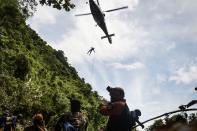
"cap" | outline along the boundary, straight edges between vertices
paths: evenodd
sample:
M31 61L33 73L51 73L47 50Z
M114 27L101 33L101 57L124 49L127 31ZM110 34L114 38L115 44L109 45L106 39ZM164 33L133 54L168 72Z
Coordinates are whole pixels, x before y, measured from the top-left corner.
M115 87L113 88L109 86L108 85L107 90L109 93L110 91L110 95L113 96L115 95L116 97L118 94L119 97L124 98L124 90L123 89L119 87Z

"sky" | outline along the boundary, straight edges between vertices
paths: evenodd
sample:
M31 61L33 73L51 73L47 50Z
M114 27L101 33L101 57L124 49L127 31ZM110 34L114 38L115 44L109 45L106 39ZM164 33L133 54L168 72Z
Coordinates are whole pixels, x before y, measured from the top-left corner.
M197 19L196 15L197 9L197 0L106 0L99 0L102 11L128 5L128 9L107 13L105 13L105 20L109 33L116 34L112 38L112 44L109 44L107 39L100 40L104 34L100 28L96 24L92 16L75 17L74 14L86 13L90 12L89 6L85 0L74 0L75 8L69 12L55 10L49 7L38 7L33 17L26 21L49 45L58 50L63 50L70 64L75 67L80 77L85 79L86 82L91 84L93 89L100 95L109 100L109 95L106 89L107 85L114 87L122 87L125 92L125 98L129 106L130 110L140 109L142 113L140 120L143 121L170 111L177 110L179 105L186 104L193 99L197 99L197 92L193 91L197 84ZM88 56L87 51L93 46L96 52ZM196 108L195 104L193 107Z

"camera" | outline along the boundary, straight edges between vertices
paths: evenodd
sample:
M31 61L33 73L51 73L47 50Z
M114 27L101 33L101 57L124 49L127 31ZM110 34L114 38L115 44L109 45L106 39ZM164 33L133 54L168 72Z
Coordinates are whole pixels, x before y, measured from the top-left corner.
M108 86L107 87L106 89L109 93L112 87Z

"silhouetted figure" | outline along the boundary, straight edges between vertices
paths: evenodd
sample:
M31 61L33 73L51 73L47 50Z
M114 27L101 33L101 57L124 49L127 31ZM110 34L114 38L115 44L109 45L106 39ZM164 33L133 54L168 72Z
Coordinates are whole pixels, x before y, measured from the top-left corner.
M38 113L34 115L33 118L33 125L25 128L24 131L47 131L47 129L45 127L44 118L43 120L43 115L40 113Z
M0 128L3 128L3 131L11 131L16 129L17 116L14 116L10 115L9 111L7 109L0 118Z
M187 104L188 105L183 105L179 106L180 111L181 110L184 110L195 104L197 104L197 100L192 100L192 101ZM197 91L197 87L195 87L195 91Z
M56 131L61 131L63 128L63 130L76 131L86 131L87 127L88 124L87 119L85 115L81 113L80 109L81 107L80 101L76 100L71 100L71 112L68 112L61 116L56 125L55 130Z
M123 89L118 87L112 88L108 86L107 89L108 93L109 92L111 99L111 100L108 104L100 106L100 112L102 115L109 116L108 122L106 127L105 131L129 131L131 130L132 120L129 109L124 98L124 91Z
M91 47L89 51L88 50L87 54L91 55L92 52L96 53L95 52L95 48L93 47Z
M144 127L144 126L139 120L139 116L141 116L141 111L139 109L135 109L137 110L131 111L132 122L132 126L135 126L135 123L138 123L143 129Z

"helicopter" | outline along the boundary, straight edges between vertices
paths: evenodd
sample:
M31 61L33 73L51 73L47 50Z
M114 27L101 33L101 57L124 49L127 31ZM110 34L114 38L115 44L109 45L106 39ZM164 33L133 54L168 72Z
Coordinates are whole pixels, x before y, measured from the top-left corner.
M94 0L89 0L89 4L91 13L86 13L74 15L77 16L92 15L94 19L98 26L102 29L105 34L105 36L102 36L101 39L107 38L110 44L112 44L112 40L111 37L114 36L116 35L114 34L109 34L107 28L105 21L105 16L104 12L110 12L114 11L128 8L128 6L124 6L119 8L112 9L104 11L102 11L100 7L99 0L97 0L97 4Z

